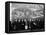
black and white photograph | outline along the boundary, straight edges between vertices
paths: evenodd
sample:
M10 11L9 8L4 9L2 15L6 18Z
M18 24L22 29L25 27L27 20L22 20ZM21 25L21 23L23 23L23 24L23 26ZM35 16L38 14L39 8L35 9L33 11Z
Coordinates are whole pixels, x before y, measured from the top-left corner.
M5 32L8 33L19 33L32 32L44 32L45 30L45 4L43 3L38 3L26 2L6 2L6 9L5 10L7 11L5 15L6 15L6 24L5 22L6 26L5 29L6 27Z
M46 0L0 0L0 35L46 35Z

